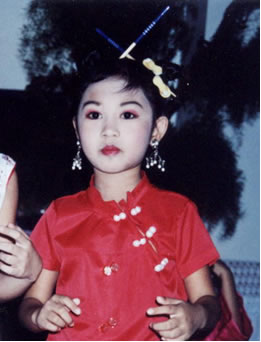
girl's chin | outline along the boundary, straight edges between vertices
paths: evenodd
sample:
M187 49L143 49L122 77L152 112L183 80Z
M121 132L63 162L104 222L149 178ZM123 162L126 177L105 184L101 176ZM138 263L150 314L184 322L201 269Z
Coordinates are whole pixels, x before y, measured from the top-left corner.
M140 170L140 166L135 166L133 167L130 166L126 167L113 167L95 168L94 166L94 172L97 172L107 174L121 174L126 172L135 171L135 169L138 173Z

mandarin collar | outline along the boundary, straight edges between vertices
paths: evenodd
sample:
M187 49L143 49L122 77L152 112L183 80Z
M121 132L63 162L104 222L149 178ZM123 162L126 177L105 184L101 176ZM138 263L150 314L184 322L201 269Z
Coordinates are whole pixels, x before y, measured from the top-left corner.
M147 176L143 170L141 178L139 182L133 190L127 192L127 198L126 202L123 198L119 203L113 200L109 201L104 201L100 193L97 189L94 184L94 175L92 175L90 182L89 188L86 190L86 194L91 205L95 210L108 212L110 213L115 210L119 211L119 209L125 211L123 210L128 210L139 204L141 200L144 195L152 186Z

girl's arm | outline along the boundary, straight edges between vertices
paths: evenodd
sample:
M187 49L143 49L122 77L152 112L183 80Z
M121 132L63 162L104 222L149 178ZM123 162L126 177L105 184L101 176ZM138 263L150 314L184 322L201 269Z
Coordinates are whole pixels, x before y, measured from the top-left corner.
M37 280L29 289L26 293L20 306L19 311L19 317L22 323L30 330L34 332L38 332L42 331L35 323L32 318L33 314L43 307L43 304L49 300L53 294L58 276L58 272L42 269L42 270Z
M30 330L34 332L41 332L45 330L53 332L56 332L67 326L72 327L73 325L73 320L69 313L70 311L77 315L81 314L78 306L80 302L78 298L72 299L70 297L59 295L53 295L54 290L58 276L58 272L45 269L43 269L37 280L27 292L21 304L19 311L19 317L23 324Z
M211 281L208 266L204 267L185 278L185 286L187 291L189 302L187 302L173 298L169 298L157 297L157 302L160 306L147 310L148 315L169 315L170 318L166 321L158 323L152 324L151 328L155 330L160 335L163 340L168 340L168 339L180 341L189 339L194 333L204 333L206 336L214 327L218 320L220 312L219 304L214 292Z
M209 267L205 266L192 274L185 279L185 285L188 295L189 302L191 303L201 311L202 315L199 321L199 326L197 330L206 333L210 333L215 326L220 316L220 307L218 299L215 294L211 280Z
M18 184L17 175L15 171L13 171L7 186L3 204L0 210L0 223L1 225L5 225L9 223L15 223L16 221L16 214L18 202Z
M240 330L242 331L242 316L240 312L240 302L239 304L236 288L233 274L229 267L223 262L220 260L213 266L213 270L216 274L221 280L221 290L224 297L231 313L233 319L237 324Z

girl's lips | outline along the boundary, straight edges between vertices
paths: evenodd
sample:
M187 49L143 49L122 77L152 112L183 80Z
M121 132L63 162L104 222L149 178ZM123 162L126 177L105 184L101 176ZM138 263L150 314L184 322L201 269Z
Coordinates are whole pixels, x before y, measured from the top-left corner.
M105 155L114 155L120 152L120 149L115 146L111 145L109 145L105 146L102 150L101 148L101 152Z

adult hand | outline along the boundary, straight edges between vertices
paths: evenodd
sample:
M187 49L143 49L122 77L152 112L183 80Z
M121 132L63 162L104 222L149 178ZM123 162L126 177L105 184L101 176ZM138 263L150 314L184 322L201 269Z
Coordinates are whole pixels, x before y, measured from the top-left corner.
M6 226L0 225L0 270L8 275L18 278L24 279L26 278L33 282L36 280L41 270L42 266L41 258L35 249L30 239L24 231L19 227L13 224L9 224Z

